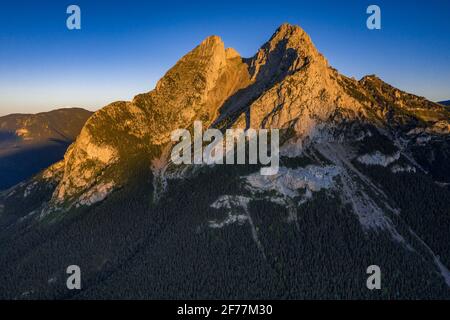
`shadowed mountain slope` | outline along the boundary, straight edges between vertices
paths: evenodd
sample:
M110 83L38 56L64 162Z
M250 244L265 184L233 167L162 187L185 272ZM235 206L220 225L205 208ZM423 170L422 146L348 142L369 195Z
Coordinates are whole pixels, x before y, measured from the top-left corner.
M0 190L10 187L28 178L62 158L67 148L76 138L86 121L93 113L83 109L75 108L70 109L61 109L48 112L31 115L32 114L13 114L0 117Z

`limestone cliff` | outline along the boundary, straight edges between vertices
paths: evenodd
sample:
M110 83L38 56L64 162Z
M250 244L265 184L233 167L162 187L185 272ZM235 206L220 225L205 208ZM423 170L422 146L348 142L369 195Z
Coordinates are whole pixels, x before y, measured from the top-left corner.
M299 26L281 25L268 42L264 44L252 58L242 59L234 49L226 48L218 36L209 37L179 61L164 76L152 91L136 96L131 102L115 102L95 113L86 124L77 140L66 153L64 161L64 175L54 193L52 202L58 204L72 204L89 196L104 199L95 190L111 191L127 181L130 165L136 158L144 158L146 163L164 167L172 131L181 128L190 128L194 120L201 120L205 127L278 128L290 130L289 143L297 148L306 142L321 138L342 124L357 121L374 125L388 131L393 127L406 126L410 130L419 127L430 132L445 132L448 128L448 111L442 106L393 88L374 76L365 77L359 81L345 77L329 66L327 60L318 51L307 34Z

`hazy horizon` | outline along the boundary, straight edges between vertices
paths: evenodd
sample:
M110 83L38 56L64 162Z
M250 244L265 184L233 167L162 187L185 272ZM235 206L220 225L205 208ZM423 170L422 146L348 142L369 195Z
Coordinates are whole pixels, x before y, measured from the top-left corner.
M444 34L449 34L450 1L433 0L410 5L408 1L376 1L382 11L382 30L367 30L365 23L368 16L365 11L370 3L365 1L349 1L345 7L331 1L308 2L304 1L287 1L274 3L266 1L212 3L200 1L190 4L176 1L168 2L156 1L151 3L114 1L75 1L81 8L81 30L67 30L66 23L68 2L57 3L46 1L35 3L20 1L2 5L0 16L0 116L12 113L34 113L69 107L79 107L94 111L115 100L130 100L137 94L150 91L167 70L205 38L213 34L220 36L228 47L233 47L244 57L253 56L262 44L267 41L279 25L286 22L299 25L308 33L319 50L328 59L330 64L345 75L358 79L367 74L376 74L385 81L400 89L437 101L450 99L450 39Z

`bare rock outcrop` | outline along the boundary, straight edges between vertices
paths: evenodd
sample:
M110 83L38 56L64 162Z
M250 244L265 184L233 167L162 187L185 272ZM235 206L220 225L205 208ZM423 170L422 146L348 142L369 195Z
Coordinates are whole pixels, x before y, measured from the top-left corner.
M86 124L77 140L66 153L64 161L64 175L53 196L53 201L59 203L75 200L100 183L107 184L109 191L125 182L128 174L123 168L136 157L144 157L150 168L157 158L159 171L163 169L170 145L170 135L173 130L181 128L190 128L195 120L200 120L205 127L277 128L290 130L295 144L313 140L340 123L358 120L382 127L407 124L409 132L414 127L431 121L431 127L440 132L447 130L448 112L441 106L391 87L374 76L367 76L359 81L343 76L330 66L324 56L318 51L305 31L297 26L283 24L252 58L244 59L233 49L227 48L219 37L211 36L178 61L159 81L153 91L136 96L131 102L115 102L96 112Z

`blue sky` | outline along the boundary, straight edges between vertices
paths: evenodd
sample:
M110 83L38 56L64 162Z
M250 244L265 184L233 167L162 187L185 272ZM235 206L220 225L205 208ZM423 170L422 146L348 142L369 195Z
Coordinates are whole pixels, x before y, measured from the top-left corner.
M263 43L268 40L277 27L285 22L299 25L307 31L318 48L328 59L330 64L346 75L359 78L366 74L377 74L386 81L404 90L435 100L450 99L450 0L405 1L352 0L346 1L276 1L143 1L89 0L55 1L45 0L35 1L11 0L0 3L0 115L16 112L38 112L63 107L77 106L95 110L115 100L128 100L138 93L150 91L161 76L181 57L209 35L218 34L228 47L233 47L246 57L252 56ZM371 31L366 28L366 8L371 4L379 4L382 14L382 30ZM81 30L67 30L66 25L66 7L75 3L81 7Z

